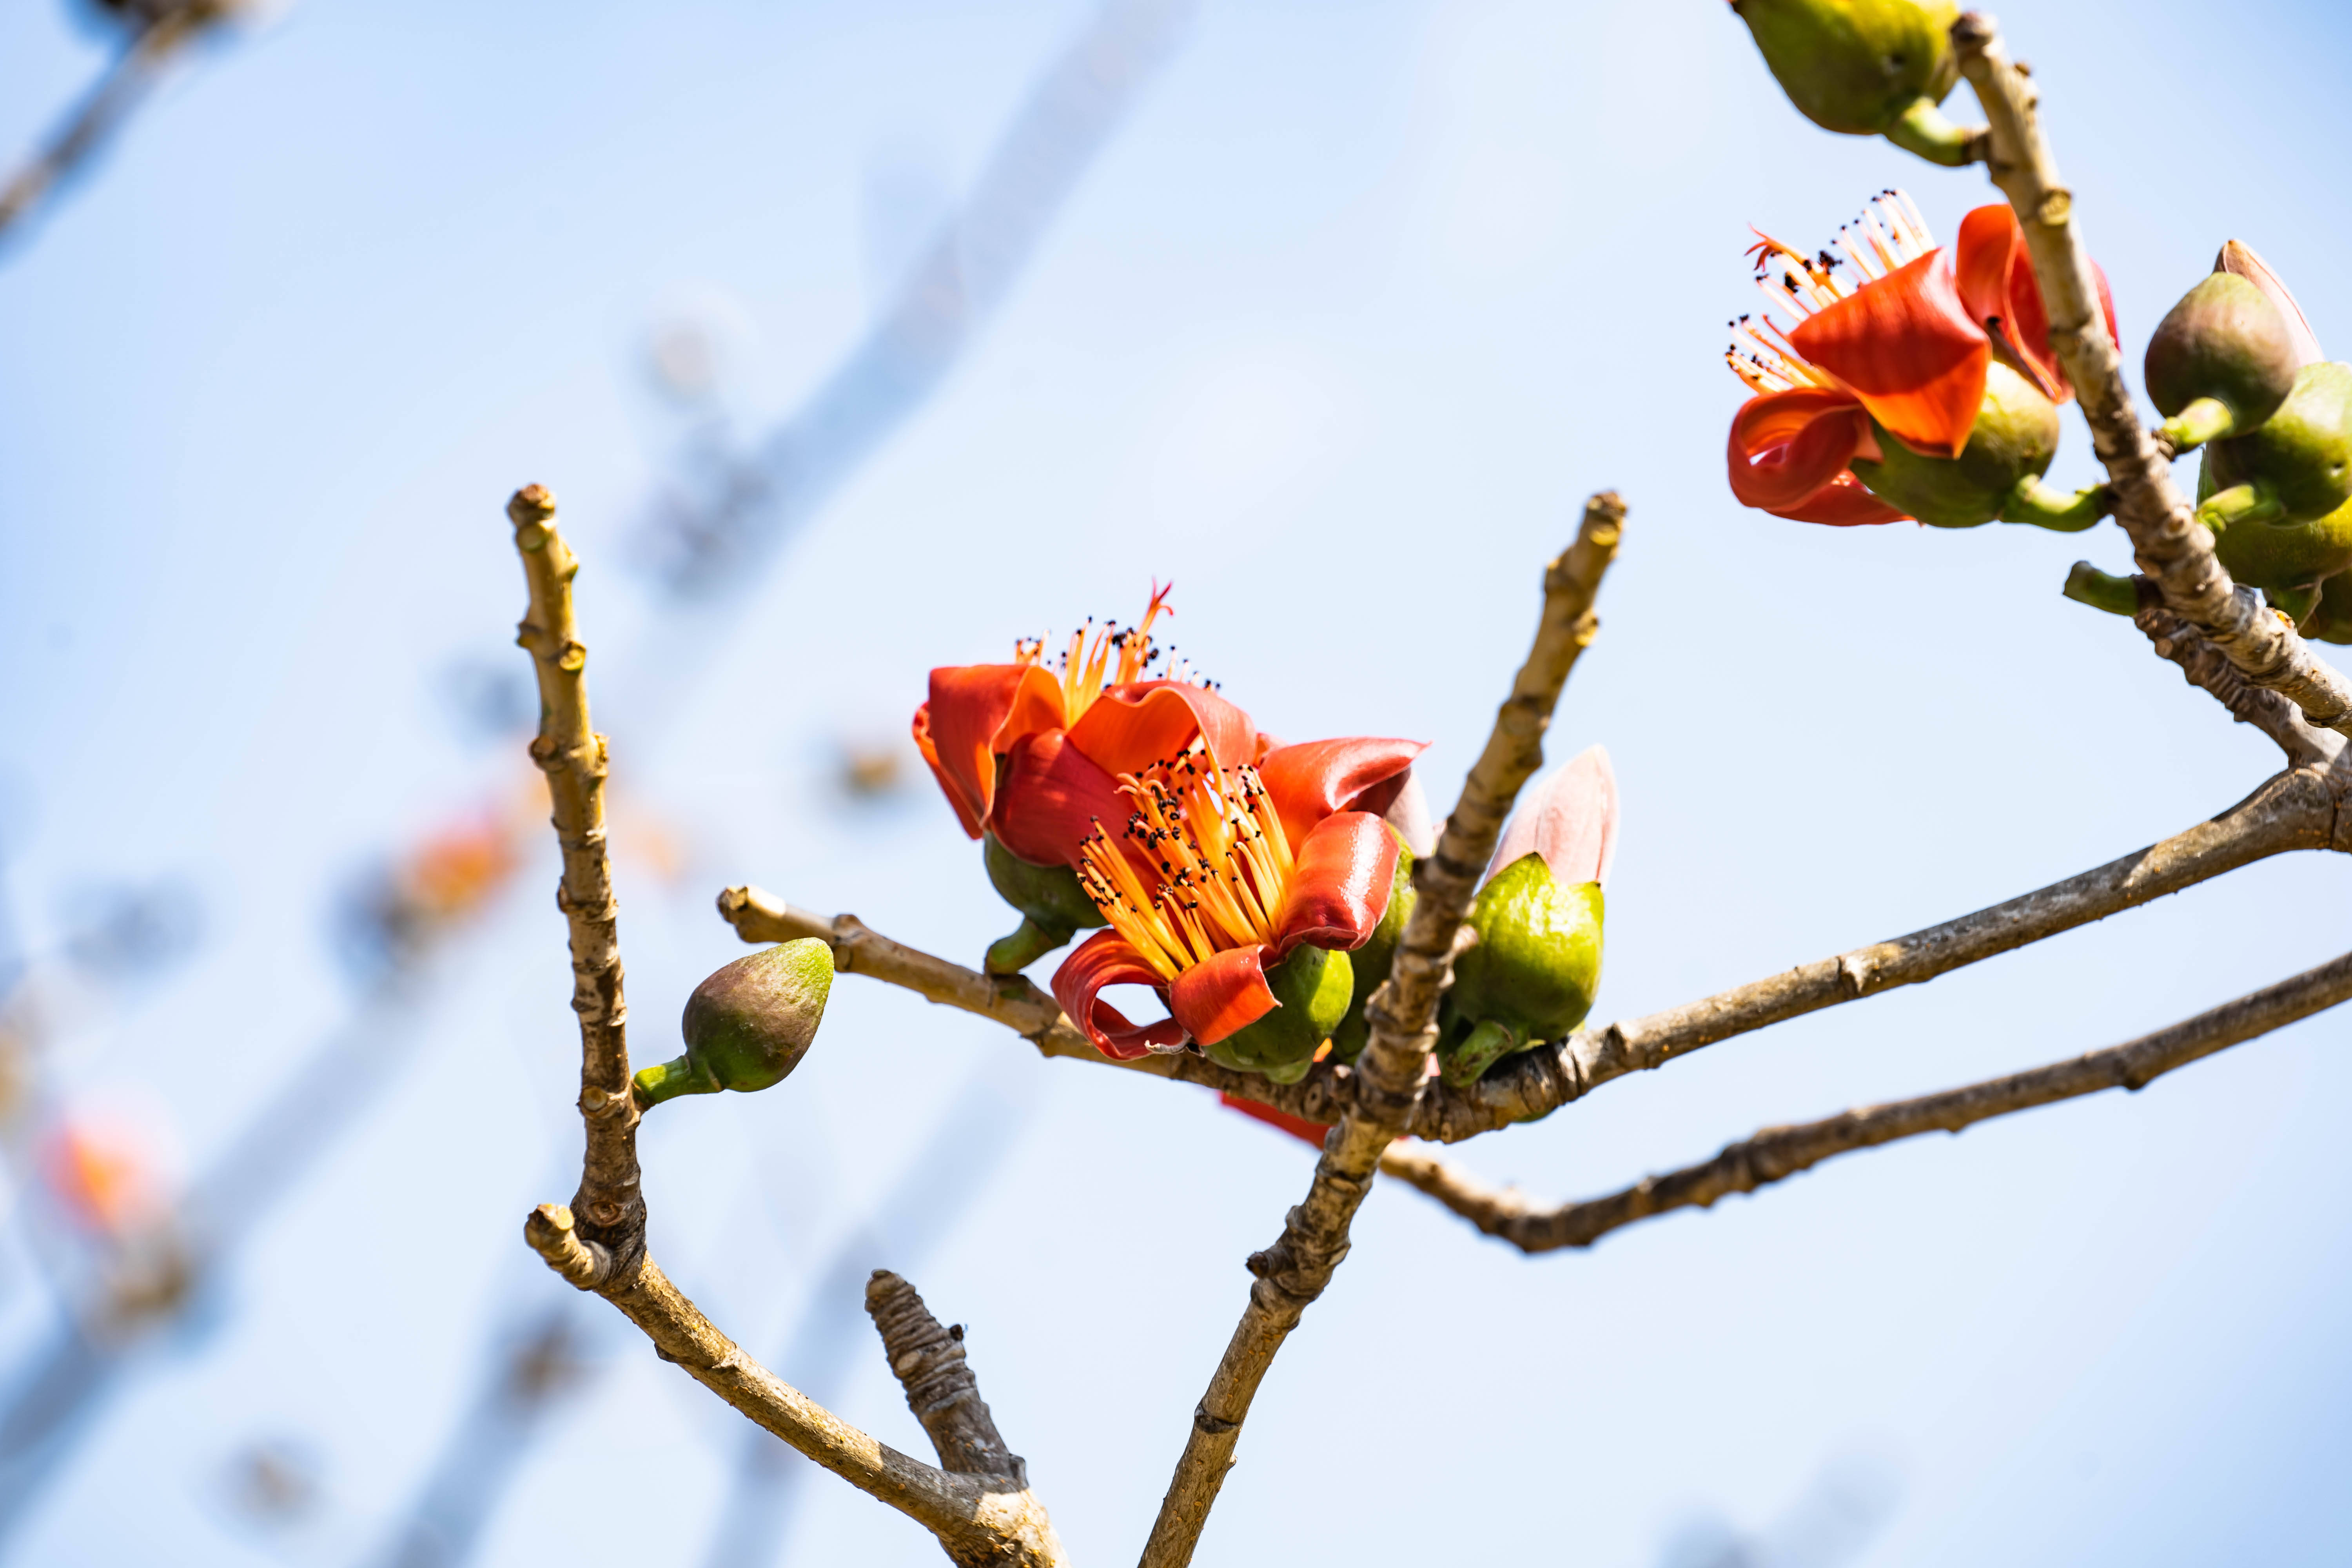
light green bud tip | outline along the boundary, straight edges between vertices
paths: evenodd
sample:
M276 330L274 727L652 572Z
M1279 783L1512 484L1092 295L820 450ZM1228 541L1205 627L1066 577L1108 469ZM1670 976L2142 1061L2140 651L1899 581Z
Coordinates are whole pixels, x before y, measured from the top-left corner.
M1958 68L1948 34L1959 11L1953 0L1732 0L1733 9L1748 26L1769 68L1801 113L1826 130L1847 134L1885 135L1935 163L1958 163L1967 140L1935 110L1957 80Z
M780 1082L799 1064L818 1032L834 973L830 945L823 940L804 937L732 962L708 977L690 996L681 1020L687 1052L671 1061L640 1070L634 1079L636 1099L646 1108L681 1094L761 1090Z
M1448 1008L1468 1033L1440 1050L1446 1081L1459 1089L1470 1085L1497 1059L1543 1040L1561 1038L1585 1019L1597 992L1602 955L1605 902L1598 882L1562 886L1539 854L1529 853L1502 869L1480 890L1468 920L1479 940L1457 959Z
M1280 1084L1303 1079L1312 1064L1314 1053L1348 1014L1354 989L1349 954L1302 945L1266 973L1266 982L1279 1005L1265 1016L1214 1044L1202 1045L1209 1058L1234 1069L1261 1073Z

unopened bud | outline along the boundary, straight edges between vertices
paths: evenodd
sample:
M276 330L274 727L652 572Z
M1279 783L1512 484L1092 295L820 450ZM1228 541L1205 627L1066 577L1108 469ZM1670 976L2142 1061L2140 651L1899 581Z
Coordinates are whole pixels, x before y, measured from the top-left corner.
M780 1082L799 1064L818 1032L834 974L830 944L821 939L803 937L730 963L708 977L690 996L681 1020L687 1052L669 1062L643 1069L634 1079L638 1100L647 1107L680 1094L761 1090Z
M1454 984L1445 1005L1453 1022L1440 1052L1447 1082L1466 1088L1497 1059L1542 1041L1560 1039L1585 1019L1597 992L1603 947L1604 898L1598 882L1561 884L1540 854L1529 852L1502 869L1479 891L1467 921L1478 941L1455 959Z
M1801 113L1827 130L1848 134L1892 134L1904 146L1938 163L1958 163L1965 139L1935 110L1957 80L1958 68L1948 34L1958 10L1953 0L1732 0L1732 8L1748 26L1769 68Z
M2178 450L2258 427L2275 413L2293 389L2297 371L2294 344L2281 313L2253 283L2232 273L2216 272L2196 285L2173 307L2152 334L2144 360L2145 382L2150 399L2168 421L2164 427Z
M2319 521L2352 499L2352 365L2323 362L2297 371L2289 395L2260 427L2207 446L2206 465L2215 500L2244 487L2252 491L2251 513L2294 525ZM2245 506L2204 518L2223 529L2251 510Z

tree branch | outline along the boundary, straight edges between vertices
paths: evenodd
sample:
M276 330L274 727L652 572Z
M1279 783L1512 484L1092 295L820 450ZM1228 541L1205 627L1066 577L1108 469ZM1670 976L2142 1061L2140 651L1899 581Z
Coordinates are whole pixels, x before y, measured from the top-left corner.
M952 1468L944 1471L897 1452L841 1420L746 1355L677 1290L646 1252L635 1138L640 1114L630 1090L617 917L605 841L602 795L608 748L591 725L572 588L578 563L554 527L554 498L535 484L517 493L508 506L529 587L530 606L517 640L533 655L542 705L541 727L530 752L548 776L563 868L557 901L568 919L583 1052L580 1107L587 1132L577 1205L590 1223L579 1224L572 1207L542 1204L526 1219L525 1240L563 1279L612 1302L653 1341L657 1352L800 1453L929 1528L958 1563L1066 1568L1043 1505L1030 1492L1014 1458L1012 1472L957 1473L952 1461L980 1455L968 1446L942 1453ZM921 1367L898 1364L924 1336L902 1304L883 1336L903 1383Z
M243 0L181 0L143 22L79 105L0 189L0 237L23 221L54 188L75 173L136 108L182 48L237 8Z
M2288 621L2264 608L2257 596L2239 592L2216 557L2211 536L2170 479L2169 451L2154 441L2133 409L2117 348L2107 335L2091 257L2073 217L2073 195L2062 181L2037 119L2037 95L2026 73L2009 60L1991 17L1969 11L1954 22L1951 34L1962 73L1970 82L1988 118L1992 145L1987 167L2020 219L2051 324L2050 338L2081 403L2097 452L2116 494L2116 515L2130 538L2141 570L2157 583L2165 607L2192 624L2253 685L2284 693L2319 727L2352 735L2352 681L2316 657Z
M1381 1169L1422 1190L1486 1233L1532 1253L1588 1246L1614 1229L1678 1208L1710 1206L1727 1193L1746 1193L1801 1173L1831 1157L1938 1131L1955 1133L1980 1121L2115 1088L2136 1091L2168 1072L2352 999L2352 953L2140 1039L2038 1068L1908 1100L1856 1109L1821 1121L1764 1130L1701 1163L1645 1180L1606 1197L1553 1206L1531 1203L1515 1189L1496 1189L1444 1159L1400 1144L1383 1156Z
M1559 1045L1511 1058L1466 1091L1428 1080L1403 1131L1419 1138L1450 1143L1545 1115L1625 1072L1652 1068L1695 1049L1832 1005L1912 984L2146 903L2263 858L2291 851L2326 848L2352 851L2352 812L2341 809L2352 775L2341 767L2326 772L2305 767L2276 776L2231 810L2175 837L2087 872L1957 920L1820 961L1666 1011L1579 1033ZM1134 1062L1116 1062L1095 1052L1046 996L1024 980L998 981L877 934L852 915L825 919L745 886L720 895L720 909L748 943L814 935L835 942L835 964L997 1021L1036 1043L1043 1054L1117 1066L1233 1093L1319 1124L1337 1123L1355 1094L1355 1069L1344 1064L1319 1063L1297 1084L1281 1085L1189 1055L1155 1054Z
M1813 963L1682 1006L1573 1035L1557 1046L1511 1058L1460 1096L1434 1098L1413 1129L1423 1138L1449 1142L1543 1116L1626 1073L1650 1069L1720 1040L1901 985L1916 984L2147 902L2273 855L2298 849L2352 849L2352 812L2340 809L2352 779L2340 767L2324 773L2307 768L2281 773L2221 816L2098 868L1960 919Z
M1588 501L1578 538L1545 574L1543 613L1533 646L1433 855L1414 867L1416 903L1387 981L1370 1000L1370 1036L1354 1074L1354 1094L1326 1142L1306 1200L1291 1210L1277 1242L1248 1260L1255 1279L1245 1310L1201 1403L1141 1560L1143 1568L1180 1568L1189 1562L1226 1473L1255 1394L1287 1335L1327 1285L1349 1249L1349 1223L1368 1191L1381 1152L1412 1118L1435 1038L1434 1019L1470 900L1518 791L1542 763L1541 741L1567 675L1597 632L1592 602L1621 539L1625 507L1614 493L1601 493Z
M2144 601L2133 620L2159 655L2179 666L2188 683L2210 693L2226 708L2237 722L2250 724L2273 740L2285 754L2290 767L2326 766L2344 752L2346 741L2332 731L2313 729L2296 704L2279 692L2252 685L2218 647L2188 622L2163 607L2152 580L2135 576Z

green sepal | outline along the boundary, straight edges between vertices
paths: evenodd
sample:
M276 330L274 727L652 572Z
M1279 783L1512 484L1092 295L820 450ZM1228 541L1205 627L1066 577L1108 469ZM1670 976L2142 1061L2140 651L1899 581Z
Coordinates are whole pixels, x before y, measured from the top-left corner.
M1922 95L1883 132L1888 142L1928 162L1945 167L1963 167L1972 161L1971 153L1979 130L1960 127L1944 114L1935 100Z
M2255 284L2238 275L2217 271L2199 282L2168 312L2150 337L2143 363L2145 384L2179 453L2201 443L2254 430L2273 416L2291 394L2297 378L2294 344L2281 313Z
M1367 1008L1371 994L1386 980L1417 896L1411 881L1414 858L1399 837L1399 857L1387 908L1370 939L1350 954L1354 993L1349 1010L1331 1034L1333 1059L1353 1062L1370 1038Z
M1469 1029L1439 1050L1449 1072L1464 1062L1474 1040L1482 1052L1501 1037L1486 1025L1498 1025L1514 1042L1509 1050L1526 1049L1540 1040L1561 1038L1585 1019L1597 991L1602 955L1605 901L1598 882L1561 886L1539 853L1529 853L1503 868L1479 892L1467 919L1478 940L1456 959L1447 1010ZM1491 1057L1476 1069L1482 1073L1495 1058Z
M2268 605L2299 625L2312 615L2320 601L2322 584L2313 583L2292 587L2264 589L2264 596Z
M1840 133L1871 135L1891 132L1915 112L1917 102L1939 103L1957 81L1957 62L1948 35L1958 9L1952 0L1733 0L1733 9L1747 24L1769 68L1796 108L1817 125Z
M1015 856L991 832L982 837L984 866L992 886L1024 919L1015 931L990 945L984 959L984 972L1000 977L1014 974L1047 952L1069 942L1077 930L1102 926L1107 923L1070 868L1037 865Z
M2295 374L2293 391L2260 427L2208 444L2203 450L2214 490L2222 493L2250 483L2257 486L2290 522L2315 521L2352 500L2352 364L2324 363L2305 366Z
M2045 485L2038 475L2030 473L2020 479L2001 505L2000 519L2005 522L2033 525L2058 532L2078 532L2093 527L2114 510L2115 494L2110 485L2090 485L2070 494Z
M1302 945L1265 974L1277 1005L1274 1010L1219 1042L1202 1047L1208 1058L1237 1070L1263 1073L1277 1083L1296 1082L1306 1075L1317 1050L1347 1015L1353 994L1352 971L1349 953Z
M636 1100L645 1108L681 1095L765 1089L787 1077L805 1055L821 1024L834 973L830 943L821 939L803 937L737 960L707 977L689 997L680 1023L687 1050L673 1060L639 1070L632 1079Z
M2317 604L2299 627L2305 637L2337 645L2352 644L2352 570L2330 576L2321 584Z
M1882 456L1878 462L1856 458L1850 465L1852 472L1874 493L1927 525L1970 529L2000 518L2022 481L2046 473L2058 447L2061 427L2055 405L2021 375L1997 361L1989 364L1984 399L1964 450L1955 458L1930 458L1914 451L1874 422L1873 426Z
M2196 510L2196 519L2220 535L2239 522L2273 521L2284 517L2284 509L2275 493L2261 481L2236 484L2215 491L2200 501Z
M2126 618L2135 616L2138 609L2138 591L2135 579L2108 574L2080 560L2071 569L2063 592L2065 598Z

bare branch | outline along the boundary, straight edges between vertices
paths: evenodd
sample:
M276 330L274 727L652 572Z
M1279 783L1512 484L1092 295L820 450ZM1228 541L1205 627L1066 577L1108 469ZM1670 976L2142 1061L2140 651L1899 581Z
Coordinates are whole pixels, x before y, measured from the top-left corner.
M2286 755L2290 767L2326 766L2345 751L2345 739L2331 731L2314 729L2295 704L2281 693L2251 684L2217 647L2188 622L2161 606L2152 579L2135 577L2144 602L2133 619L2158 654L2180 666L2186 680L2219 700L2237 721L2252 725L2273 741Z
M1710 1206L1720 1197L1786 1179L1833 1156L1937 1131L1956 1133L1979 1121L2115 1088L2136 1091L2168 1072L2352 999L2352 953L2139 1039L2048 1066L1908 1100L1855 1109L1822 1121L1766 1129L1701 1163L1643 1181L1610 1196L1554 1206L1531 1203L1515 1189L1496 1189L1436 1156L1401 1145L1384 1154L1381 1169L1422 1190L1480 1228L1530 1253L1588 1246L1616 1228L1675 1209Z
M601 800L608 747L592 729L572 588L578 563L554 526L554 500L541 486L519 491L508 506L530 591L530 608L517 640L533 655L542 705L541 727L530 752L548 776L563 868L558 900L569 924L583 1049L580 1107L587 1132L580 1194L572 1207L543 1204L526 1219L525 1239L563 1279L612 1302L652 1340L656 1350L743 1414L806 1457L927 1527L957 1563L1064 1568L1066 1563L1043 1506L1028 1490L1016 1458L1012 1472L950 1473L900 1454L845 1423L748 1357L674 1287L647 1253L635 1140L640 1112L631 1094L617 924Z
M1286 1338L1347 1256L1350 1221L1368 1191L1381 1152L1412 1118L1435 1037L1433 1022L1471 898L1518 791L1542 762L1541 742L1566 677L1598 629L1591 607L1601 578L1618 549L1625 507L1617 495L1603 492L1588 501L1577 541L1545 573L1543 612L1536 639L1433 854L1414 867L1416 902L1390 974L1370 1003L1370 1037L1354 1073L1354 1095L1324 1147L1306 1200L1290 1211L1281 1237L1248 1260L1255 1280L1243 1316L1201 1403L1142 1557L1143 1568L1179 1568L1189 1562L1226 1473L1255 1394Z
M79 170L133 111L187 44L240 6L236 0L181 0L143 23L82 100L0 190L0 237L20 224L51 191Z
M1460 1097L1433 1097L1412 1130L1424 1138L1451 1142L1516 1122L1536 1120L1619 1076L1653 1068L1708 1045L1811 1012L1938 975L2152 900L2262 858L2296 849L2352 849L2352 813L2340 809L2349 781L2341 769L2324 774L2305 769L2279 774L2231 811L2163 842L2057 884L1943 924L1813 963L1675 1008L1577 1034L1555 1047L1512 1057Z
M1952 37L1962 73L1972 85L1988 119L1992 143L1987 169L2020 219L2051 325L2049 338L2080 400L2096 450L2117 496L2116 516L2131 539L2141 571L2157 582L2165 607L2197 627L2253 685L2284 693L2319 727L2352 734L2352 681L2315 656L2289 622L2264 608L2257 596L2238 591L2215 555L2212 538L2170 480L2170 453L2153 440L2133 409L2117 348L2107 334L2090 253L2073 218L2073 196L2058 173L2036 114L2037 96L2028 74L2009 60L1991 17L1970 11L1953 23Z
M1412 1136L1450 1143L1545 1115L1625 1072L1653 1068L1692 1050L1814 1011L1934 977L2143 904L2261 859L2296 849L2352 849L2352 812L2340 809L2352 777L2340 768L2323 774L2308 768L2281 774L2221 816L2095 869L1957 920L1820 961L1666 1011L1580 1033L1557 1046L1511 1058L1467 1091L1428 1080L1404 1129ZM751 887L722 893L719 907L747 942L814 935L834 941L836 964L995 1020L1036 1043L1045 1055L1118 1066L1234 1093L1319 1124L1336 1123L1354 1097L1355 1070L1344 1064L1320 1063L1298 1084L1281 1085L1189 1055L1160 1055L1118 1063L1093 1051L1047 997L1024 980L998 981L877 934L851 915L825 920Z

